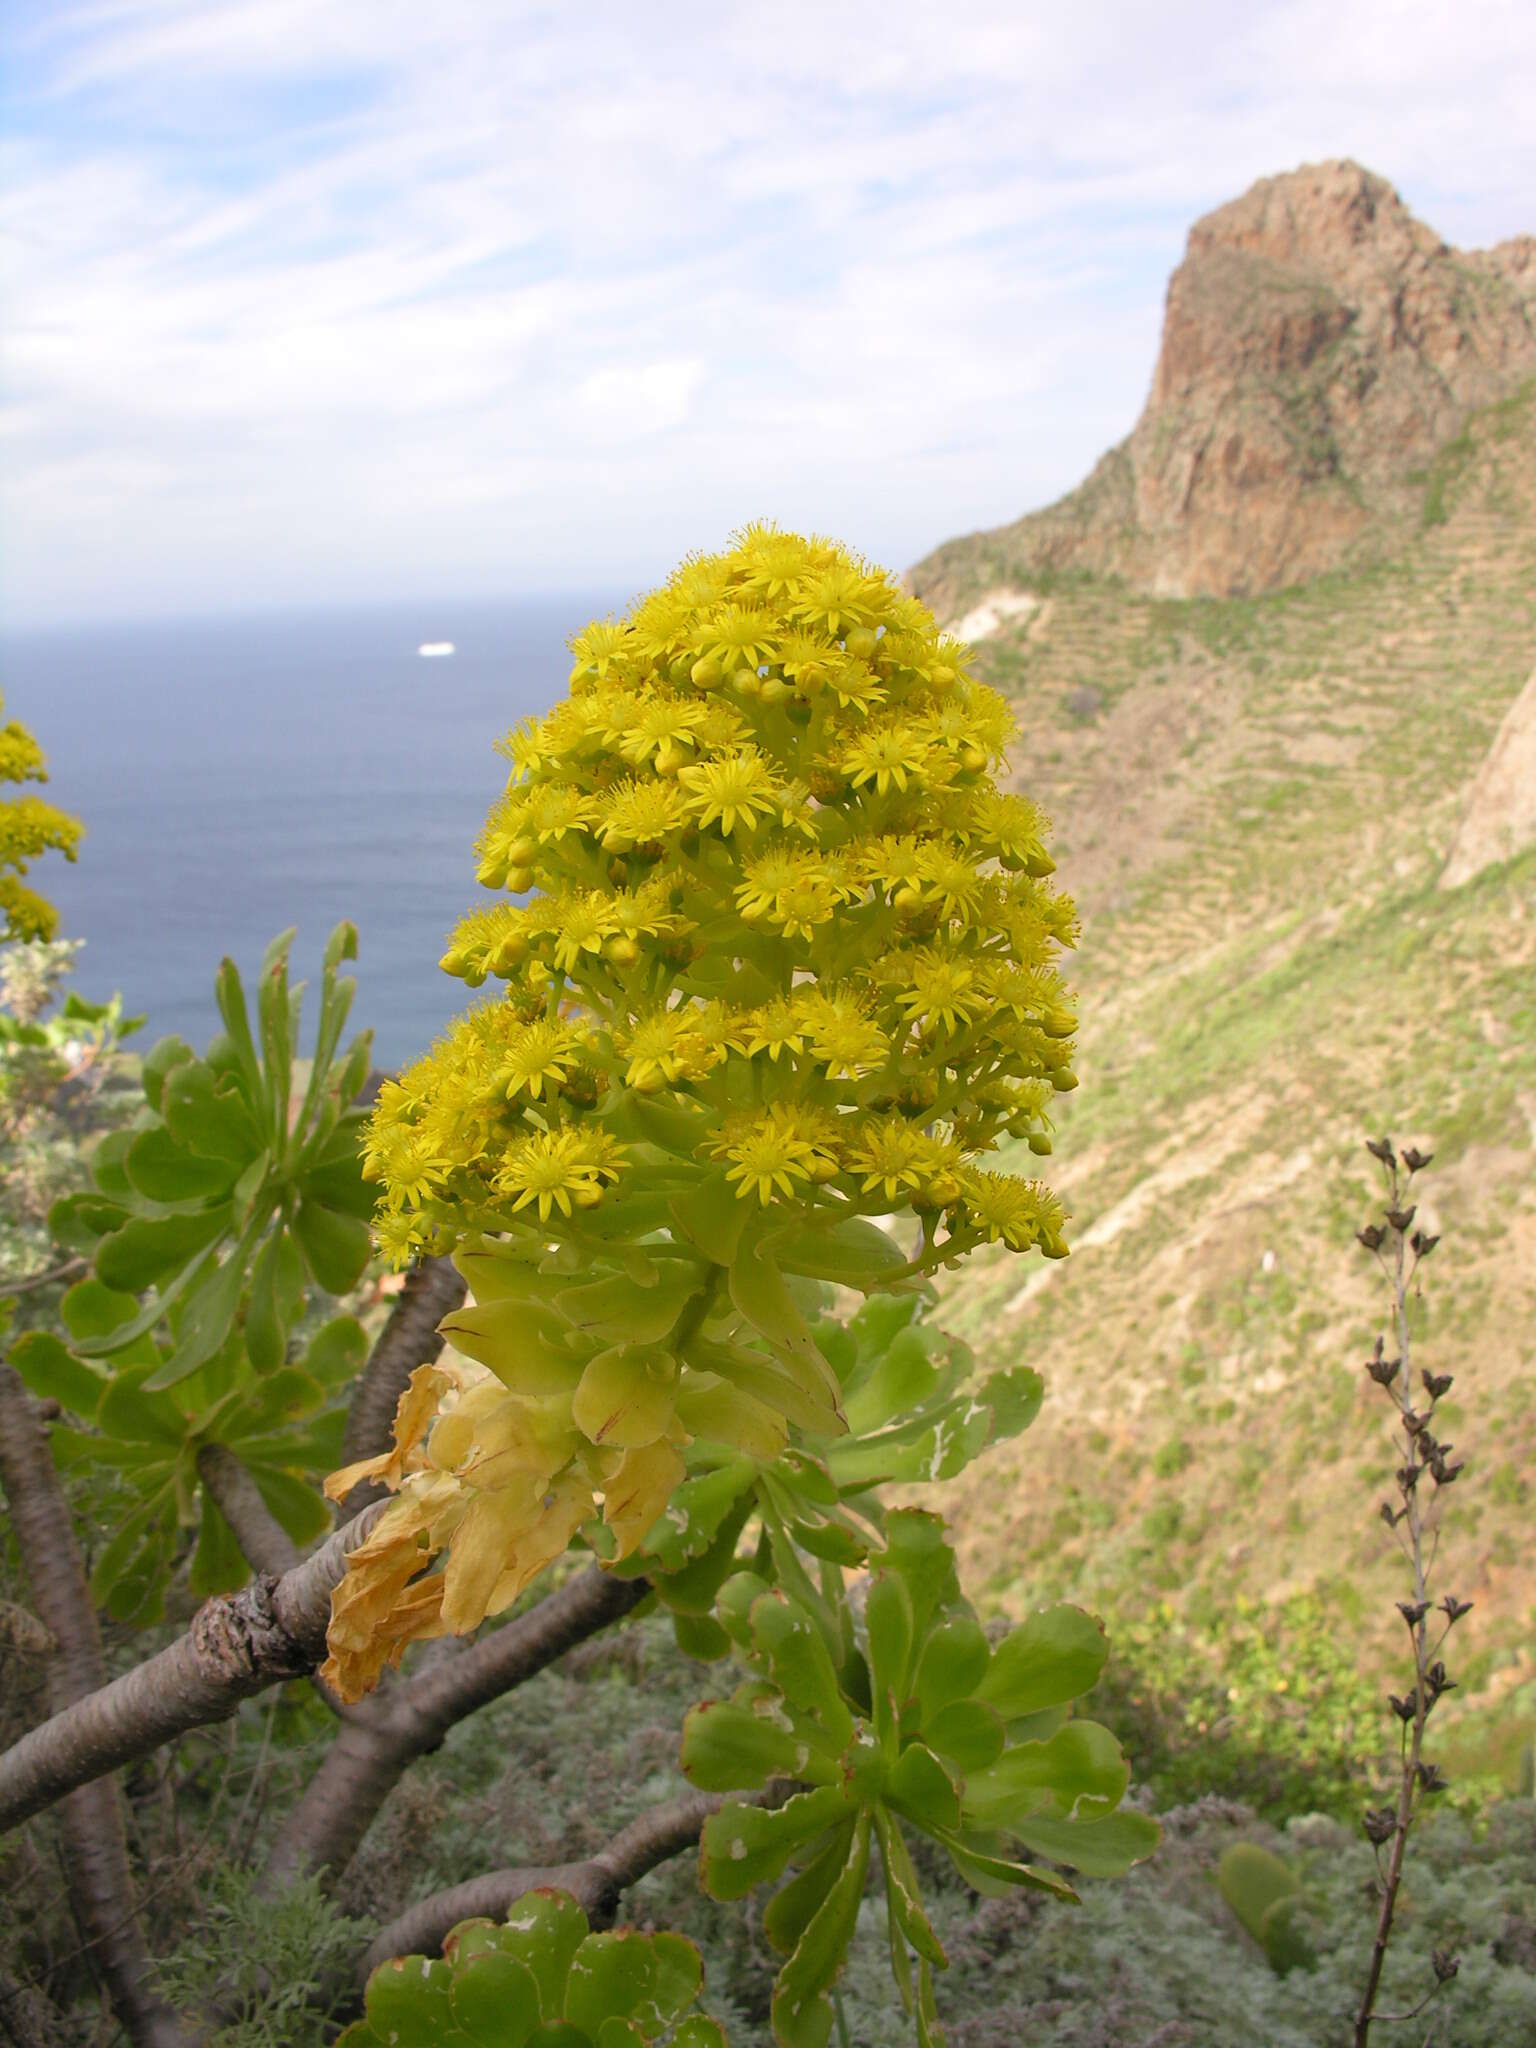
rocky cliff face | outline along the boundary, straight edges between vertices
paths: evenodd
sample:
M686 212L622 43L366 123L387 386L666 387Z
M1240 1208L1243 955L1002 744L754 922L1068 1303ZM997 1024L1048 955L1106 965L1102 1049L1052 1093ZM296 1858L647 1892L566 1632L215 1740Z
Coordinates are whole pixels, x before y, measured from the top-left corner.
M1474 408L1501 397L1536 372L1536 237L1523 236L1483 252L1459 253L1412 216L1385 180L1346 160L1267 179L1195 224L1168 289L1161 345L1146 408L1129 437L1103 458L1087 481L1058 504L996 533L940 549L909 574L914 589L944 614L961 594L957 548L987 554L1000 580L1074 568L1114 574L1156 596L1247 595L1302 580L1341 564L1422 508L1425 470Z

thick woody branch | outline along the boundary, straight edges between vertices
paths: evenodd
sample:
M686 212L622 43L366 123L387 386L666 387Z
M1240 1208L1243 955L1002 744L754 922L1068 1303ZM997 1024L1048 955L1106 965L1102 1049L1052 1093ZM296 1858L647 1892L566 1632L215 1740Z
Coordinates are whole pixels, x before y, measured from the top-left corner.
M69 2048L67 2024L63 2015L38 1988L18 1984L0 1971L0 2038L12 2048Z
M196 1461L199 1477L228 1522L244 1557L255 1571L279 1578L299 1566L303 1554L268 1508L253 1475L238 1456L225 1446L211 1443L201 1446ZM351 1707L340 1700L332 1688L316 1675L310 1681L325 1704L341 1719L365 1718L369 1703Z
M242 1553L254 1571L280 1577L297 1567L301 1560L299 1549L269 1510L250 1471L234 1452L219 1443L204 1443L197 1453L196 1464L199 1477L229 1524Z
M415 1368L435 1360L444 1344L436 1326L462 1304L467 1286L447 1258L427 1258L408 1272L403 1290L361 1373L348 1415L343 1442L343 1464L377 1454L388 1446L398 1400ZM382 1492L366 1480L353 1489L342 1506L342 1515L353 1514Z
M450 1929L468 1917L505 1918L516 1900L532 1888L551 1886L571 1892L596 1926L611 1924L621 1894L652 1869L697 1844L707 1819L725 1802L721 1795L691 1792L640 1815L591 1858L555 1866L506 1868L443 1890L413 1905L383 1929L366 1953L365 1973L393 1956L437 1952ZM744 1803L772 1803L778 1793L748 1795Z
M182 1638L128 1673L59 1712L0 1756L0 1831L14 1825L72 1791L196 1727L226 1719L242 1701L274 1684L311 1673L323 1657L332 1591L343 1575L348 1554L364 1540L383 1510L382 1504L369 1508L333 1534L297 1568L277 1578L264 1574L239 1593L206 1601Z
M106 1673L98 1625L67 1502L58 1483L46 1429L14 1368L0 1363L0 1475L37 1612L57 1646L48 1671L49 1704L56 1721L86 1695L100 1696ZM111 1782L76 1782L59 1814L71 1903L94 1969L98 1970L129 2039L148 2048L179 2048L185 2037L179 2020L154 1989L153 1968L139 1928L119 1791Z
M459 1653L364 1703L369 1712L349 1719L278 1836L263 1877L264 1886L279 1887L302 1869L337 1874L350 1861L382 1803L416 1758L438 1747L451 1727L538 1673L570 1649L625 1616L649 1590L644 1579L622 1581L593 1567L566 1583L535 1606Z

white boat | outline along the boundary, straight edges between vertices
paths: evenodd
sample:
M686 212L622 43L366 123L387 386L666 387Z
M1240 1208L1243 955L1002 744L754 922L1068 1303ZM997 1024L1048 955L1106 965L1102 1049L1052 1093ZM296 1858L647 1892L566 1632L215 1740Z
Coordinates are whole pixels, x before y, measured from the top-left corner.
M450 641L423 642L418 648L418 656L425 658L442 658L455 655L455 644Z

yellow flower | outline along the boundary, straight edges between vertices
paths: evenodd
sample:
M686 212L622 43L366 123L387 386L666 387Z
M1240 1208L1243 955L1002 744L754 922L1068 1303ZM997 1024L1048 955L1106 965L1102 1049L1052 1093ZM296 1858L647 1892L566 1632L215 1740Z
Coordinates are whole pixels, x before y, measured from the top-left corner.
M863 1123L847 1154L848 1168L862 1177L862 1191L868 1193L880 1188L887 1200L895 1201L902 1193L919 1187L930 1164L923 1133L897 1118Z
M857 717L863 717L887 701L888 691L867 662L848 654L839 654L835 652L824 670L825 686L844 710L851 710Z
M776 925L789 933L811 937L814 927L828 920L848 894L830 862L810 849L781 844L748 861L734 896L744 919L760 919Z
M777 1062L783 1052L797 1053L803 1050L803 1024L794 1002L788 999L777 999L755 1013L745 1033L747 1057L754 1057L759 1051L767 1051L771 1060Z
M908 984L897 992L897 1002L909 1022L924 1026L940 1025L953 1034L988 1008L988 998L979 976L977 964L968 958L927 948L899 962Z
M724 598L730 586L732 566L724 556L693 555L686 560L675 574L670 587L695 611L708 611Z
M842 751L840 766L856 791L873 782L877 794L883 796L891 789L904 793L912 780L920 776L927 764L929 748L923 738L908 726L899 723L861 734Z
M944 919L972 923L986 898L987 881L969 856L939 842L929 842L920 847L916 863L920 893L926 900L935 903Z
M387 1260L392 1270L399 1271L408 1266L420 1247L421 1226L419 1217L400 1211L377 1214L372 1225L372 1234L378 1253Z
M568 973L574 972L582 962L583 955L596 955L615 928L610 902L605 892L594 890L584 895L566 898L560 905L560 919L554 946L554 964Z
M623 1150L603 1131L566 1127L525 1138L510 1151L494 1177L497 1192L511 1196L514 1213L536 1203L541 1223L556 1209L569 1219L577 1208L591 1208L600 1200L604 1183L617 1177Z
M744 559L743 585L769 602L792 595L798 579L811 564L806 542L798 535L782 533L768 527L753 526L746 529L741 538L741 552Z
M880 1027L852 997L812 991L797 997L798 1014L803 1018L812 1057L827 1070L828 1077L854 1079L882 1065L889 1054L889 1039Z
M569 1070L584 1049L584 1036L568 1023L558 1019L541 1019L519 1030L507 1046L502 1066L496 1077L508 1100L522 1093L534 1100L554 1091L567 1080Z
M779 821L786 829L795 831L814 842L818 836L816 810L810 789L802 780L795 779L783 785L779 793Z
M724 1055L723 1049L710 1045L701 1028L701 1013L690 1005L652 1012L616 1034L616 1047L628 1060L624 1083L646 1094L683 1079L700 1080Z
M958 756L973 756L962 763L973 772L980 773L1002 755L1018 729L1006 701L985 685L966 683L937 704L929 706L922 715L922 729L931 742Z
M1038 1245L1050 1256L1063 1256L1066 1250L1063 1234L1066 1215L1059 1202L1041 1182L969 1168L959 1175L965 1208L976 1226L990 1242L1002 1241L1018 1252Z
M807 626L822 629L836 637L850 626L869 624L877 619L887 590L884 579L873 577L856 561L833 561L804 576L792 600L792 614Z
M691 756L708 715L706 707L698 701L652 693L637 710L613 721L608 737L629 763L653 762L659 773L671 773Z
M770 615L763 610L733 602L726 604L710 615L700 631L699 644L704 656L714 658L728 677L733 671L745 669L753 672L774 659L775 628Z
M754 829L759 815L774 811L778 793L772 767L756 746L749 745L680 771L679 779L690 792L690 810L702 828L718 822L722 835L729 836L739 827L748 832Z
M737 1194L755 1197L765 1206L779 1197L794 1198L797 1182L808 1183L813 1179L819 1150L793 1109L776 1104L758 1117L736 1119L710 1148L715 1157L729 1161L726 1179L737 1183Z
M682 830L688 821L688 800L675 782L667 779L628 780L618 784L605 800L603 819L597 833L606 849L621 853L635 846L663 842Z
M632 653L634 636L627 623L610 621L592 623L568 642L574 661L570 678L573 685L586 681L602 681Z

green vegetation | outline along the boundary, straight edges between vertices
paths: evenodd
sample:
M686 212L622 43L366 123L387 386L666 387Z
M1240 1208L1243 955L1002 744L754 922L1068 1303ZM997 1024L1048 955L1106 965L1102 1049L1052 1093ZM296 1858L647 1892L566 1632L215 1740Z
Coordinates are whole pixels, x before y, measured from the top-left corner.
M372 1932L486 1864L580 1867L621 1827L695 1787L730 1801L703 1825L705 1886L661 1863L626 1893L625 1914L694 1942L667 1950L571 2021L610 2040L848 2040L896 2048L943 2009L952 2048L1118 2048L1171 2028L1216 2048L1331 2046L1358 1993L1376 1915L1359 1815L1382 1781L1392 1564L1374 1511L1397 1466L1359 1370L1376 1308L1345 1259L1368 1192L1353 1146L1360 1126L1420 1131L1439 1154L1440 1285L1406 1310L1439 1370L1479 1362L1435 1424L1474 1443L1477 1584L1459 1687L1435 1718L1450 1793L1418 1824L1382 1996L1417 1996L1435 1948L1458 1953L1457 2041L1498 2048L1536 2027L1533 1597L1526 1565L1536 1224L1536 850L1446 892L1437 885L1468 782L1532 660L1536 555L1528 402L1481 415L1427 478L1424 529L1392 559L1266 598L1181 603L1074 576L1051 581L1051 610L982 652L1022 715L1021 776L1067 826L1066 879L1082 898L1080 1092L1053 1014L998 1162L1021 1177L1044 1149L1072 1217L1070 1259L1019 1267L1009 1243L1055 1239L1054 1209L983 1228L990 1177L937 1155L857 1192L870 1214L916 1188L914 1291L884 1298L899 1263L867 1230L728 1237L738 1181L803 1201L870 1172L809 1123L715 1132L701 1189L685 1186L699 1133L624 1111L609 1154L536 1143L579 1128L613 1059L697 1088L733 1057L724 1044L561 1042L494 1131L539 1256L507 1256L519 1225L485 1207L461 1251L477 1285L419 1426L348 1474L406 1479L399 1500L466 1498L479 1485L434 1408L473 1395L477 1431L526 1369L577 1365L583 1391L510 1540L524 1546L575 1456L587 1492L566 1536L657 1589L641 1612L467 1717L412 1763L325 1886L263 1888L262 1862L336 1752L332 1717L311 1690L287 1684L131 1763L123 1784L146 1942L176 2003L217 2002L222 2048L319 2048L343 2022L362 2043L398 2028L384 2005L401 1983L441 2009L427 2038L476 2038L458 1967L523 1985L499 1909L440 1966L388 1974L360 2017L359 1951ZM328 968L319 1053L307 1089L289 1078L298 1030L275 952L245 1044L231 981L223 1042L129 1058L110 1004L0 1033L0 1088L31 1148L0 1215L0 1272L28 1281L75 1248L97 1266L16 1294L12 1357L63 1406L61 1478L105 1613L110 1672L175 1641L200 1592L247 1576L207 1477L211 1450L244 1463L287 1541L317 1533L354 1373L390 1302L356 1229L359 1059L337 1059L340 940ZM71 1863L57 1809L0 1843L0 2011L40 1995L70 2043L99 2038L99 1994L50 1871ZM672 931L527 932L505 920L458 949L470 982L566 947L609 987L659 948L653 993L693 967ZM11 1535L0 1553L0 1678L6 1739L46 1718L50 1651ZM424 1137L381 1163L400 1195L396 1251L452 1223L485 1148L449 1160ZM379 1643L427 1550L474 1544L425 1517L390 1538L388 1584L358 1579L374 1668L441 1617L417 1606ZM674 1338L691 1374L714 1346L738 1378L715 1440L679 1475L655 1446L714 1389L650 1367ZM684 748L669 831L702 872L731 865L717 791ZM648 1537L624 1521L619 1475L636 1452L675 1513ZM480 1576L485 1643L536 1610L539 1592ZM824 1453L785 1448L786 1417L831 1404L851 1425ZM797 935L775 888L739 957L763 966ZM536 831L508 817L499 881L520 892ZM937 1481L955 1534L877 1489ZM610 895L644 885L645 838L614 855ZM763 735L781 733L748 668L730 671ZM390 1115L411 1139L409 1090Z
M1524 1569L1519 1477L1536 1459L1531 1343L1536 1297L1536 848L1447 891L1437 885L1479 763L1536 661L1536 384L1471 419L1443 497L1447 517L1370 565L1250 599L1147 599L1109 581L1053 586L1050 611L981 643L983 671L1005 673L1023 728L1019 770L1062 827L1061 870L1084 915L1073 978L1082 996L1081 1090L1063 1106L1052 1164L1071 1216L1072 1259L1025 1288L998 1263L956 1281L946 1315L980 1350L1037 1364L1048 1385L1039 1433L1080 1498L1037 1494L1005 1449L992 1456L988 1483L947 1503L999 1609L1021 1613L1035 1597L1079 1599L1116 1619L1119 1643L1153 1595L1213 1654L1237 1657L1227 1682L1246 1691L1232 1627L1208 1640L1207 1613L1284 1615L1290 1600L1349 1583L1380 1613L1391 1581L1369 1517L1393 1466L1362 1392L1359 1365L1377 1307L1346 1253L1369 1193L1354 1134L1388 1126L1416 1134L1438 1159L1433 1203L1449 1234L1434 1298L1412 1303L1416 1329L1451 1373L1476 1362L1476 1423L1490 1463L1468 1504L1489 1569L1463 1651L1502 1643L1510 1660L1442 1708L1461 1774L1515 1788L1531 1741L1536 1599ZM1395 1642L1388 1626L1370 1622L1360 1642L1365 1678L1384 1681ZM970 583L960 541L945 556L961 591L1009 580L1006 563L979 560ZM1106 708L1074 730L1060 706L1087 682Z
M1248 1934L1258 1943L1275 1973L1283 1978L1291 1969L1315 1966L1316 1953L1305 1922L1306 1901L1300 1885L1289 1866L1272 1853L1254 1843L1236 1843L1223 1854L1217 1873L1221 1893Z

